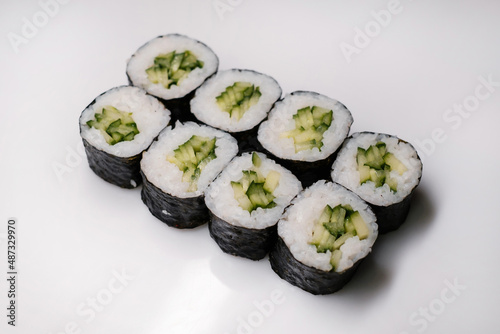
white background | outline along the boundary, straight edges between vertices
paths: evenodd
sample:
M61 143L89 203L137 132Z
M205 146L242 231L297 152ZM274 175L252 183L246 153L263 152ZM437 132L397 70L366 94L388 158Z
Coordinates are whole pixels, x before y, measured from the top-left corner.
M1 0L0 9L0 176L0 332L5 333L223 333L498 333L500 304L499 225L497 210L500 197L498 190L500 77L500 4L497 0L461 1L402 0L392 8L389 1L258 1L254 0L186 1L72 1L45 9L36 1ZM415 144L424 163L424 174L407 221L399 230L379 238L374 250L346 288L330 296L315 296L293 288L272 272L267 258L254 262L224 254L209 236L207 226L187 231L170 228L152 216L140 199L140 189L124 190L106 183L92 173L82 152L77 118L88 103L103 91L126 83L125 68L128 57L146 41L166 33L181 33L205 42L220 58L220 69L249 68L274 76L286 93L296 90L312 90L342 101L351 111L355 120L351 132L367 130L394 134ZM16 328L7 325L7 221L11 216L17 219L18 257L17 313ZM472 111L461 115L446 110L466 103ZM341 50L348 44L357 50L347 58ZM481 76L497 84L489 89L480 82ZM12 43L13 38L25 38L21 44ZM364 40L359 30L370 33ZM36 23L35 30L22 27ZM389 6L394 13L384 17Z

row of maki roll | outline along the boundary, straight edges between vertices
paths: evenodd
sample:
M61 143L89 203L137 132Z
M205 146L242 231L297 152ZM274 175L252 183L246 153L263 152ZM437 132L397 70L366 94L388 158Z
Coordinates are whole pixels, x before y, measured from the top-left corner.
M353 118L350 112L341 102L315 92L295 91L281 98L282 91L278 83L270 76L250 70L234 69L218 72L219 61L213 51L203 43L182 35L170 34L155 38L138 49L128 61L126 72L131 85L113 88L97 97L80 115L80 131L91 169L102 179L124 188L133 188L143 183L141 198L154 217L174 228L194 228L207 223L210 235L225 253L256 260L262 259L268 253L272 269L283 279L313 294L328 294L339 290L350 280L360 264L370 251L378 235L398 228L407 217L412 196L422 176L422 164L415 149L407 142L389 135L365 132L348 137Z
M276 240L276 224L285 208L302 188L300 182L292 173L261 153L254 152L244 154L235 158L231 162L208 188L205 195L205 202L210 212L209 232L211 236L224 252L234 255L256 260L262 259L269 251Z
M143 177L142 200L154 216L168 225L177 228L193 228L208 222L209 218L208 210L204 202L204 192L208 186L238 152L237 140L225 132L206 126L190 122L183 123L177 122L174 128L169 126L160 134L158 138L144 154L141 163L141 172Z
M115 185L125 188L135 188L141 183L140 168L141 153L148 148L159 133L170 121L170 111L156 98L148 94L142 89L130 86L121 86L109 90L101 94L86 107L81 114L79 121L80 131L90 168L101 178Z

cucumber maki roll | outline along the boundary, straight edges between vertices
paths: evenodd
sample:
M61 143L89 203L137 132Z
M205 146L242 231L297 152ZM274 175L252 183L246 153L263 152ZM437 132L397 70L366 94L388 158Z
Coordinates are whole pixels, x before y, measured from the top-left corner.
M142 200L154 216L171 227L182 228L193 228L208 222L209 218L208 210L204 202L204 191L213 180L237 153L238 149L236 140L228 134L220 130L190 122L183 124L178 121L173 129L169 126L160 134L158 138L144 154L141 163L141 170L144 183L141 194Z
M214 127L230 132L238 141L240 148L240 152L244 152L261 149L256 138L258 126L267 116L274 104L281 97L281 89L278 83L272 77L250 70L233 69L219 72L206 81L196 92L191 102L191 111L199 121Z
M244 154L235 158L208 188L205 195L205 202L210 212L209 232L211 236L223 251L230 254L256 260L262 259L269 251L276 238L276 225L284 209L302 188L299 180L290 172L261 153L254 152Z
M385 233L397 229L405 220L409 211L412 196L421 179L422 173L422 163L414 147L409 143L394 136L378 133L366 132L354 133L354 134L346 140L333 165L331 174L332 180L339 183L352 190L371 205L377 217L380 232Z
M196 120L189 110L189 100L193 97L195 89L199 87L205 80L216 72L218 68L218 58L208 46L194 39L178 34L170 34L155 38L138 49L132 56L128 62L126 72L131 84L143 88L149 93L161 99L166 106L173 112L172 117L174 121L181 120L181 121Z
M140 161L143 151L147 149L161 130L167 126L170 120L170 113L159 100L139 88L130 86L121 86L109 90L100 95L83 110L79 120L80 131L90 168L100 177L106 181L124 188L135 188L141 183L140 168Z
M338 184L320 180L299 194L287 209L278 223L278 239L269 256L272 269L283 279L296 286L313 294L328 294L338 291L351 279L362 260L369 254L378 234L376 218L368 204L352 192Z
M311 92L297 91L285 96L281 101L277 102L271 111L267 120L260 125L258 132L258 140L265 150L271 153L277 162L293 172L300 180L305 188L320 179L329 179L330 169L335 157L336 152L348 134L353 120L350 112L342 103L320 94Z

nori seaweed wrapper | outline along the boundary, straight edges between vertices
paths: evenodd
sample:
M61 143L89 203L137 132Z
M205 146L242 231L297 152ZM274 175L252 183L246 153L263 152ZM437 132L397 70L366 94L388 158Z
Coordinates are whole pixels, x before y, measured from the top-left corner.
M82 139L85 149L89 165L93 172L104 180L110 183L123 188L134 188L141 184L142 180L140 173L140 161L142 156L142 152L131 157L124 158L115 156L94 147L84 139Z
M239 150L238 154L240 155L247 152L257 151L262 152L264 151L263 147L257 139L258 128L260 123L253 128L245 131L237 132L228 132L237 140L238 144Z
M301 182L303 187L306 188L321 179L327 180L331 180L330 174L332 165L336 157L338 150L330 155L330 156L324 159L311 162L279 158L267 150L262 148L263 152L276 162L292 172Z
M320 270L316 268L308 266L295 259L285 243L279 236L277 241L269 254L269 258L272 269L283 279L293 285L313 294L318 295L331 294L343 288L352 278L363 259L358 260L353 266L343 272L339 273L332 270L328 272Z
M144 203L152 214L157 218L169 226L181 229L190 228L194 228L209 222L209 212L204 201L204 196L191 197L187 198L180 198L166 193L147 180L146 176L141 172L143 179L143 187L141 193L141 198Z
M263 229L253 229L233 225L229 223L210 212L209 230L210 235L224 252L230 254L254 260L259 260L265 257L275 242L277 234L277 229L276 224Z
M377 218L377 223L379 227L379 233L384 234L393 231L397 229L403 224L406 219L410 209L411 202L416 186L415 187L410 194L401 201L387 206L378 206L367 202L370 206L375 214Z
M172 119L171 123L173 124L178 121L182 122L182 123L190 121L195 122L199 124L203 124L190 112L190 102L194 95L197 88L183 97L174 99L166 100L161 98L157 98L165 105L165 107L171 111L171 115Z

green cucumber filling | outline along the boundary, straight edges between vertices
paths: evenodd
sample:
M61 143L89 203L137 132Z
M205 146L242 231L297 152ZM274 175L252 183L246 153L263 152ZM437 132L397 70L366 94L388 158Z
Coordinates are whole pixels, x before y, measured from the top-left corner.
M346 240L357 235L360 240L366 239L370 234L370 230L358 211L354 211L349 205L338 205L333 208L327 205L314 225L311 244L315 246L318 253L324 253L329 250L331 254L330 262L334 270L337 268L342 255L340 248Z
M293 117L296 128L293 130L282 133L280 137L293 138L295 147L295 152L297 153L304 150L308 150L316 147L321 151L323 144L323 133L328 130L332 122L333 116L333 111L323 108L315 106L299 109Z
M406 166L391 153L387 151L385 143L380 141L374 145L371 145L366 151L362 148L358 147L357 152L357 163L360 176L360 185L370 181L374 183L376 187L380 187L387 183L392 192L397 192L397 181L390 176L391 171L396 170L400 176L407 170Z
M279 183L280 177L280 173L272 170L264 177L260 171L261 161L260 157L254 152L252 156L253 167L252 170L243 170L243 177L237 182L232 181L231 184L234 194L235 199L238 201L240 207L251 213L251 212L259 207L266 209L275 207L276 203L274 201L275 197L273 193Z
M139 132L137 126L132 117L132 113L123 112L111 106L106 106L102 108L101 113L94 113L94 120L89 120L86 124L90 127L100 130L106 141L111 146L123 141L132 141Z
M188 74L196 68L203 68L204 63L189 51L185 51L177 54L175 50L167 54L159 54L154 60L154 65L145 70L150 81L155 84L161 84L168 89L173 85L178 85L182 80L188 76Z
M167 161L175 164L183 173L182 181L189 183L188 191L193 192L197 190L197 183L202 171L210 161L216 158L215 150L216 148L216 138L210 138L193 135L190 139L176 149L174 151L174 156L167 156Z
M262 95L259 88L248 82L235 82L232 86L228 86L216 99L217 104L222 111L227 112L232 119L239 120L250 107L258 103L260 96Z

